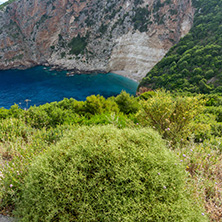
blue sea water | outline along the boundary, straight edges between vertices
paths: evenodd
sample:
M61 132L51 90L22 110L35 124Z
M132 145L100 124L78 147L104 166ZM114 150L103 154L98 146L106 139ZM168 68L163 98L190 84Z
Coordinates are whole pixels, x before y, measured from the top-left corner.
M106 98L112 96L116 96L123 90L133 95L136 93L138 83L125 77L110 73L108 74L84 74L71 76L67 76L67 71L51 71L49 67L45 68L40 66L25 70L14 70L0 71L0 107L9 108L16 103L22 108L26 107L26 99L30 100L27 105L39 105L55 101L59 101L65 98L73 98L80 101L84 101L87 96L100 94Z

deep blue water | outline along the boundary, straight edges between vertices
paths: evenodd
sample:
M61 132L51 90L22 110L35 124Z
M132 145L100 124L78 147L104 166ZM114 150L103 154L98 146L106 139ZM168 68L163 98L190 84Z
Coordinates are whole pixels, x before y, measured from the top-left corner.
M118 95L123 90L133 95L135 94L138 85L139 84L129 79L115 74L98 74L66 76L66 71L59 72L57 71L50 71L50 68L38 67L37 67L26 70L14 70L0 71L0 107L9 108L14 104L19 104L20 107L25 108L26 106L25 99L31 100L27 105L39 105L50 102L62 100L64 98L73 98L80 101L84 101L86 97L95 94L95 95L99 94L105 97L114 96Z

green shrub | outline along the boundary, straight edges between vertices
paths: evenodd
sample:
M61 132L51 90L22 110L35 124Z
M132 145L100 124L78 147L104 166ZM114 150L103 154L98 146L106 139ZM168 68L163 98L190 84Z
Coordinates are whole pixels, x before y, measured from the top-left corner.
M94 125L108 125L112 124L112 125L117 127L118 128L132 127L135 126L134 122L128 118L129 117L121 113L116 114L114 113L103 113L101 114L93 115L90 119L86 118L79 124L83 125L87 125L85 126Z
M217 137L222 137L222 123L221 122L219 123L212 124L211 128L212 132L212 136L213 135Z
M80 37L79 33L77 36L78 37L73 37L71 41L69 42L68 46L71 48L69 53L71 54L80 55L78 54L83 53L87 45L87 38L85 37Z
M21 118L23 115L25 111L23 109L19 108L20 107L16 104L15 104L13 105L12 105L10 109L0 108L0 119L4 119L12 117L15 118Z
M1 120L0 121L0 142L13 142L17 141L20 138L26 141L28 137L32 134L32 128L27 126L24 121L19 119L13 118L9 118Z
M139 109L139 104L136 98L132 96L131 96L127 93L124 91L122 91L121 94L118 95L115 99L116 103L117 103L120 110L122 112L125 114L136 113Z
M15 104L13 105L12 105L8 112L8 116L17 118L21 118L22 114L23 116L24 110L20 108L19 107L17 104Z
M202 112L203 107L200 103L204 103L197 98L191 97L184 97L178 96L175 98L168 92L161 90L156 92L153 96L146 101L141 101L142 106L143 110L138 113L138 117L139 121L142 125L148 125L152 126L166 139L173 145L180 143L186 140L192 133L194 126L192 123L194 119L198 114Z
M147 100L155 95L155 92L153 91L150 91L142 93L139 97L140 98L138 99Z
M209 139L215 131L213 130L213 126L216 127L217 123L215 119L216 118L214 115L210 114L201 114L203 113L199 114L191 124L192 132L194 137L193 139L197 142L202 141L206 139ZM215 129L216 131L216 128Z
M13 208L15 204L20 198L21 191L25 176L26 176L29 170L29 167L33 160L39 153L43 152L47 149L49 144L55 143L65 134L67 130L69 130L70 126L61 126L54 128L37 130L25 125L21 120L11 119L6 119L3 124L0 124L1 127L0 136L2 143L0 143L0 161L5 160L8 162L4 166L0 165L0 171L3 176L0 180L1 191L0 194L0 212Z
M37 157L30 168L23 187L21 200L18 204L16 214L22 217L22 221L61 221L65 222L76 221L193 221L208 221L201 213L198 203L190 198L185 187L185 181L186 175L185 171L171 151L165 148L163 142L158 134L150 129L133 130L129 129L120 130L111 126L105 127L93 127L89 128L83 127L67 135L64 139L41 156Z
M30 125L32 127L37 128L41 128L49 126L50 122L50 118L45 110L42 109L40 105L40 107L32 106L34 107L30 107L27 112L26 112L24 116L25 118L26 123Z
M87 113L91 115L100 114L106 112L118 112L119 110L119 109L116 103L111 98L105 99L103 96L97 95L98 96L92 95L88 97L87 96L84 106L85 110L85 114L87 114Z
M64 98L62 101L58 102L58 107L62 109L63 110L70 110L75 113L80 114L84 114L84 110L83 105L84 107L84 102L82 101L78 101L72 98L68 99L69 98Z
M206 113L210 113L216 115L216 121L218 122L222 122L222 106L215 107L213 106L211 107L207 107L205 111Z
M38 107L34 106L29 108L28 110L24 115L24 116L26 123L35 128L40 129L44 127L48 128L63 124L65 121L69 119L69 122L73 114L73 113L70 112L66 110L62 110L62 109L58 107L57 103L52 103L48 104L48 103Z
M4 108L0 108L0 119L4 119L7 118L9 113L8 114L9 111L8 110Z

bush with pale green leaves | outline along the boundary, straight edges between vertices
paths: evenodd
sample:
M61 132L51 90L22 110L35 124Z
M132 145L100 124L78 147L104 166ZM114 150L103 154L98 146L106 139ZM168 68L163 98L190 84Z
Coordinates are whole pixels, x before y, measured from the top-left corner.
M207 220L199 206L198 200L192 199L186 184L186 171L172 151L166 149L163 141L158 133L148 128L140 129L118 129L113 126L99 126L95 127L83 127L72 131L59 142L47 150L43 155L39 155L31 165L22 190L21 199L17 204L16 214L24 221L61 221L65 222L76 221L182 221L203 222Z
M180 96L174 97L171 93L160 90L155 92L152 96L145 101L141 101L142 109L138 112L137 116L140 123L144 126L148 125L151 126L159 132L163 137L169 141L171 145L174 145L182 143L187 140L188 137L192 135L192 134L198 126L194 124L194 120L199 114L203 112L203 100L197 97L184 97Z

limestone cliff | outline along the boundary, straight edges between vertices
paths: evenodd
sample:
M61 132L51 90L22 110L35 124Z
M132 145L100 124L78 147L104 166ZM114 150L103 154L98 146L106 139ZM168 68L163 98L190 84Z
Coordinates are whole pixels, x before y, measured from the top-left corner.
M192 7L191 0L19 0L4 8L0 13L0 69L21 68L25 68L37 65L48 65L59 68L64 69L86 72L96 70L106 72L112 71L117 73L124 74L133 79L141 80L146 74L166 53L183 36L188 32L192 24L194 13L194 8Z

